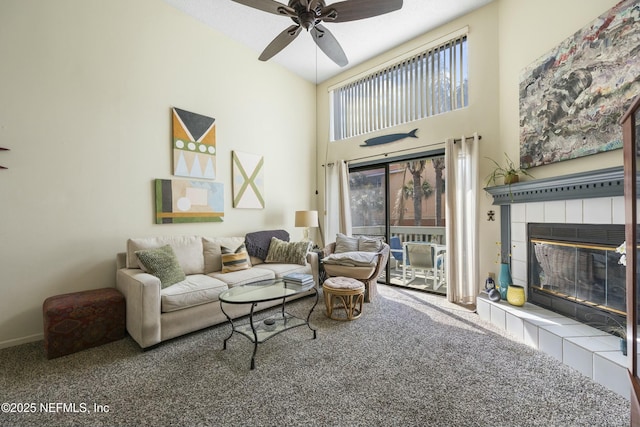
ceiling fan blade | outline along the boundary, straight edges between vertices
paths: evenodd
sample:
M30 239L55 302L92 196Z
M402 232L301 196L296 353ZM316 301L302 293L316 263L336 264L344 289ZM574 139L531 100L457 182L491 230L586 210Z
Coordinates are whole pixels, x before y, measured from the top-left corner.
M322 9L322 16L326 16L325 21L330 22L344 22L368 18L385 14L401 9L403 5L403 0L349 0L331 4ZM336 12L336 17L332 19L332 10Z
M299 25L292 25L279 34L264 50L258 59L262 61L267 61L278 53L292 42L298 35L301 31L302 27Z
M341 67L347 66L348 62L346 55L338 42L330 31L325 27L318 23L310 32L317 46L334 62Z
M295 10L282 3L272 0L231 0L237 3L260 10L278 15L290 16L290 14L296 16ZM289 12L284 14L283 11Z

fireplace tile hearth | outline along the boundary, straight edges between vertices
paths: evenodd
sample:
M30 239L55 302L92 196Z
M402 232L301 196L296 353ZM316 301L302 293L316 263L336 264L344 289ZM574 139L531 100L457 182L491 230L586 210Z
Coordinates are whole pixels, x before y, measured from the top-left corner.
M628 399L630 389L627 367L627 357L620 352L618 338L592 327L596 324L587 318L596 316L581 307L574 307L576 319L582 319L583 323L533 304L529 289L538 286L529 275L530 247L528 228L531 223L579 225L598 230L622 227L625 223L623 167L611 168L521 182L510 186L497 186L484 189L493 196L493 204L500 207L501 237L501 251L503 258L508 253L513 283L527 289L528 301L523 308L515 307L503 301L494 304L482 293L477 300L477 311L481 319L492 323L525 344L545 352ZM613 303L608 312L624 317L624 309L620 308L619 292L605 293L606 307ZM583 287L576 287L579 291L574 297L582 303L585 294ZM562 300L551 307L557 309L568 306ZM617 247L625 238L621 238L606 245ZM596 252L598 269L602 266L600 254ZM607 255L606 272L612 266ZM600 279L605 276L599 275L587 275ZM586 296L601 296L596 292Z
M629 388L626 364L628 359L620 352L618 338L594 328L527 302L523 307L515 307L503 301L495 303L489 300L484 293L477 297L477 312L482 320L488 322L505 331L515 339L550 355L559 361L569 366L624 397L629 399Z

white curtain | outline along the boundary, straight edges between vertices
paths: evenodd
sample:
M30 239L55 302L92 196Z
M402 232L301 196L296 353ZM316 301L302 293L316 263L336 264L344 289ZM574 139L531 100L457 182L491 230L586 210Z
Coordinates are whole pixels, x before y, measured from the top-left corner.
M338 232L351 236L352 231L349 186L349 175L348 166L345 161L339 160L327 170L327 196L326 201L327 223L325 239L325 243L330 243L335 241L335 237Z
M447 140L445 153L447 197L446 212L446 229L447 253L446 262L448 293L448 300L455 303L474 304L477 295L479 278L478 269L478 244L477 240L478 230L478 190L479 186L478 165L479 138L477 133L468 140L464 135L457 143L452 139Z

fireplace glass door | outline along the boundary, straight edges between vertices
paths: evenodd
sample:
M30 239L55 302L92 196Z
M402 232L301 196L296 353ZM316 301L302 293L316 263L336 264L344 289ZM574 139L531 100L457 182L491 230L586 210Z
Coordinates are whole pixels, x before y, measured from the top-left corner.
M622 324L626 323L625 269L619 262L621 257L614 246L580 244L536 239L532 239L530 254L531 290L549 300L556 298L560 300L555 306L569 306L568 302L573 302L576 306L570 309L571 313L563 313L586 323L605 330L613 322Z

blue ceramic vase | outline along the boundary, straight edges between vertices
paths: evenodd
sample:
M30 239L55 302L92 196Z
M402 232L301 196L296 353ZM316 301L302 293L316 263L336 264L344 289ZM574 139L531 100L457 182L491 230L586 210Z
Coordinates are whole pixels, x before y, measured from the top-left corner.
M507 291L510 284L512 284L512 280L510 272L510 266L506 263L502 263L500 266L500 270L497 284L496 288L499 292L502 300L507 300Z

